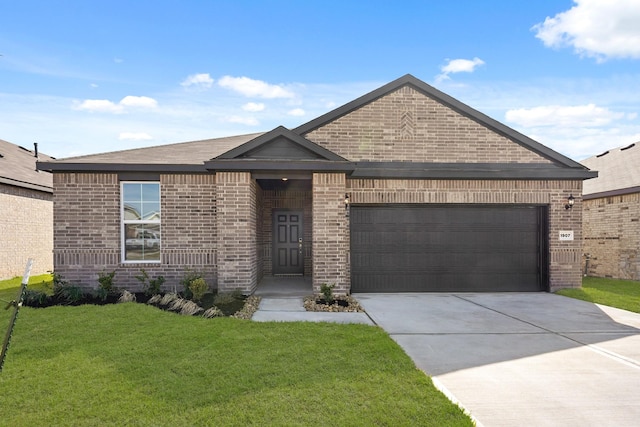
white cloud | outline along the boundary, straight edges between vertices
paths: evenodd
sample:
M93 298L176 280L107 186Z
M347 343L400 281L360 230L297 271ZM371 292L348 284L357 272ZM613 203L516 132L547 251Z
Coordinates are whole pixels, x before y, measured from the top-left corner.
M221 87L229 89L248 97L257 97L270 99L277 98L292 98L296 95L292 92L279 85L272 85L260 80L256 80L246 77L239 77L225 76L218 80L218 83Z
M121 113L123 110L122 106L114 103L108 100L94 100L88 99L76 105L74 109L80 110L84 110L92 112L100 112L117 113Z
M206 88L210 88L214 82L214 81L207 72L198 74L189 75L184 81L179 84L186 88L194 86L205 89Z
M109 100L95 100L89 99L81 102L75 101L73 109L94 112L98 112L119 114L125 112L125 107L134 108L157 108L157 101L152 98L144 96L126 96L117 104Z
M117 57L113 59L114 63L122 63L125 61L122 59Z
M153 139L153 137L147 133L143 132L121 132L118 137L119 140L130 140L134 141L151 140Z
M595 127L606 126L616 120L622 119L627 116L623 113L613 112L606 108L598 107L594 104L586 104L588 105L568 106L553 105L547 106L540 106L528 109L519 109L509 110L505 113L505 117L508 122L515 123L521 126L530 127L546 126Z
M441 73L436 77L436 81L440 81L450 79L449 74L464 72L473 73L477 67L485 64L485 62L478 57L474 57L472 60L464 59L455 59L451 60L445 65L441 67Z
M157 107L157 101L152 98L144 96L126 96L118 103L122 106L130 107L149 108L153 108Z
M299 108L295 108L287 112L288 115L295 116L303 116L305 115L305 111L303 109Z
M576 4L571 9L557 14L553 17L547 17L544 22L537 24L532 28L536 33L536 37L543 41L545 46L559 48L572 46L578 54L595 58L600 62L610 58L640 58L640 3L636 0L574 0Z
M227 116L222 119L223 122L241 124L251 126L255 126L259 125L259 121L253 117L245 117L234 115L230 116Z
M255 112L263 111L265 108L265 104L261 103L258 103L250 102L248 103L243 105L242 108L244 111Z

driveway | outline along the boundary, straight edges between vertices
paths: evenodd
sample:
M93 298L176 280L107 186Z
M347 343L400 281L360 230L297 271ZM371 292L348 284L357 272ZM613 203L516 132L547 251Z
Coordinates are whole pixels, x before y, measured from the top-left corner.
M438 387L470 412L480 426L640 426L640 315L548 293L439 294L413 293L409 294L355 294L374 322L386 330L414 361L419 368L431 376Z

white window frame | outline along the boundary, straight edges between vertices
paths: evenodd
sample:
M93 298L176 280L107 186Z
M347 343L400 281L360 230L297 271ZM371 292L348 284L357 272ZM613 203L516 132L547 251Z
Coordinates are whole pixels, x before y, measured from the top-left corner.
M162 254L161 250L162 246L161 217L161 187L159 181L120 181L120 200L121 204L120 209L120 223L121 245L121 264L148 264L152 263L159 264L162 262ZM158 193L159 201L160 219L156 220L125 220L125 213L124 186L128 184L154 184L158 186ZM126 225L132 224L157 224L160 230L160 241L158 245L160 252L158 260L126 260Z

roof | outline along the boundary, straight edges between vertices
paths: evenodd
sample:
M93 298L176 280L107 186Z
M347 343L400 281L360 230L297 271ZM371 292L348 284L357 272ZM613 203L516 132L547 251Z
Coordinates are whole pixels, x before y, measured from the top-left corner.
M457 179L463 177L470 179L588 179L598 175L578 163L525 136L434 88L411 75L407 75L292 130L280 126L269 132L99 154L39 163L38 168L51 171L84 172L114 171L121 172L202 172L221 170L288 170L337 170L349 172L351 176L365 177ZM407 85L491 130L553 162L543 169L523 164L493 164L482 167L475 166L441 165L437 163L402 165L390 165L377 162L366 164L350 162L304 137L312 131ZM290 149L298 153L283 153Z
M180 165L203 165L204 161L222 154L262 135L263 133L250 134L186 142L178 143L142 148L102 153L97 154L73 157L55 160L54 164L125 164L138 165L142 164L157 165L175 164Z
M25 188L52 193L52 174L48 172L36 170L36 160L50 161L55 159L47 155L39 153L37 159L35 151L11 143L0 139L0 183Z
M583 187L583 195L592 198L603 197L636 192L640 192L640 142L623 147L615 148L584 160L581 163L590 169L598 171L598 177L584 182Z

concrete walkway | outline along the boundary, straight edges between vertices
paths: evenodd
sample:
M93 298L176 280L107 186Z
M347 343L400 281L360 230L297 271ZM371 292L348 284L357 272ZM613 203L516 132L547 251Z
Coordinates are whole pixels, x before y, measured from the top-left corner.
M262 298L258 311L253 315L252 320L261 322L272 321L299 321L345 323L355 323L373 325L372 320L364 313L345 313L311 312L305 311L302 298L313 294L310 278L302 277L264 277L254 294Z
M358 294L354 295L377 325L383 327L415 362L417 366L431 376L436 385L471 414L481 426L640 426L640 315L625 311L546 293L503 293L499 294Z
M323 312L309 312L304 309L302 297L262 297L259 309L253 315L252 320L261 322L270 321L304 321L315 322L354 323L373 325L372 320L368 317L366 313L345 313L341 312L337 313Z

